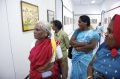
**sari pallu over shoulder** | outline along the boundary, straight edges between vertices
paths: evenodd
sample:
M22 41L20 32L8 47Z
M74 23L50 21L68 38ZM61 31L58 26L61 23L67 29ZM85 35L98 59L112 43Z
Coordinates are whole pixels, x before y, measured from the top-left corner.
M42 71L45 67L46 69L46 67L50 62L52 58L53 53L54 54L52 50L52 48L51 39L47 38L41 42L33 47L30 52L29 59L31 63L30 66L30 76L31 78L36 76L37 78L37 76L40 77L40 71L39 73L36 69L40 68L39 69ZM35 79L34 77L33 79Z
M70 79L86 79L87 77L87 69L88 65L92 59L93 57L93 51L92 49L89 53L85 54L87 53L83 51L78 51L73 48L72 53L72 71ZM99 39L99 35L97 34L98 33L93 30L87 30L83 32L80 32L77 37L76 41L81 42L82 42L91 43L89 42L93 39L91 38L95 38Z
M95 72L95 78L97 78L101 73L102 75L103 76L108 79L120 79L120 66L119 68L120 62L120 48L116 51L118 51L118 55L114 57L111 56L111 54L112 50L108 50L106 46L105 47L105 43L103 43L100 47L100 48L96 55L97 55L96 60L95 60L93 65Z

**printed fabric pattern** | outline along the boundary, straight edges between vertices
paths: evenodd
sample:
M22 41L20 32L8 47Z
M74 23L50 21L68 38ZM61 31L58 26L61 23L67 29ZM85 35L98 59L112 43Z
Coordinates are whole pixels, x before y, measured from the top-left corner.
M92 54L93 50L86 54L86 52L82 51L78 51L73 48L72 53L72 70L70 79L86 79L87 75L87 69L88 65L92 59L93 57L93 52ZM87 31L79 32L76 39L77 42L83 42L90 43L90 41L94 38L100 39L99 38L99 37L98 33L94 30L85 30Z
M107 49L107 46L106 48L105 43L103 43L100 47L100 48L96 54L97 56L96 60L95 60L93 65L95 72L95 76L94 74L95 78L98 78L98 74L101 75L102 73L102 77L103 76L107 79L120 79L120 66L119 68L120 62L120 47L118 50L118 55L114 57L110 55L112 51Z

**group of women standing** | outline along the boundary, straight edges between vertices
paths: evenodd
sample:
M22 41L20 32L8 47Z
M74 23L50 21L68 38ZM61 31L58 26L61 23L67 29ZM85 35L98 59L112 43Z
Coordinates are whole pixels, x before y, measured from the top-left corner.
M95 30L87 28L90 26L90 19L88 16L84 15L80 16L78 22L78 29L76 29L73 35L70 40L70 45L73 47L72 52L72 68L71 72L70 79L111 79L120 79L120 67L118 66L116 66L120 64L120 22L120 15L118 15L116 14L111 21L107 29L108 30L105 35L105 41L99 48L96 54L96 58L94 58L94 56L93 52L97 44L99 39L99 35ZM29 61L30 59L30 79L60 79L60 77L58 65L56 61L56 54L60 63L62 71L62 79L67 79L67 77L65 75L65 69L63 57L60 46L58 42L50 39L51 33L51 26L47 23L42 22L38 22L35 27L34 30L34 36L37 40L33 42L33 46L30 52Z

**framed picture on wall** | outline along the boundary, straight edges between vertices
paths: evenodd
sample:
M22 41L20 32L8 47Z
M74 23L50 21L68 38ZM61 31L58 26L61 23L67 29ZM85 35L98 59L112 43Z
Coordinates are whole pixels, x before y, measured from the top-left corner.
M104 23L107 24L107 18L104 18Z
M75 24L75 18L73 21L73 24Z
M97 24L97 19L93 19L91 20L92 24Z
M69 17L67 17L67 23L69 26Z
M70 18L70 24L72 24L72 18Z
M34 29L35 25L39 19L39 15L38 6L32 4L22 1L21 2L21 12L22 22L22 26L23 32L27 31L32 30Z
M108 23L110 23L111 19L111 17L108 17Z
M47 20L50 24L54 19L54 11L48 10L47 11Z
M67 22L67 18L68 17L64 16L64 25L68 24L65 22Z

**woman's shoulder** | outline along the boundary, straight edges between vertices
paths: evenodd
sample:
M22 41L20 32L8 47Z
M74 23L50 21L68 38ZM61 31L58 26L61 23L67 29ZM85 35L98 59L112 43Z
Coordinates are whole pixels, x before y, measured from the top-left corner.
M90 34L94 36L92 37L99 38L99 33L98 35L97 31L92 29Z
M104 42L100 45L99 49L103 48L107 48L105 44L105 42Z
M102 48L106 48L105 42L104 42L99 46L98 50Z
M60 35L69 35L64 31L59 32L62 34Z
M107 45L106 47L105 42L103 42L99 47L96 53L97 53L102 49L107 49Z

